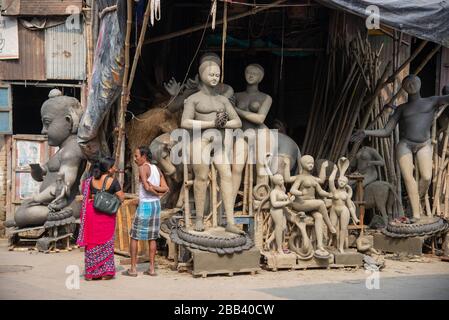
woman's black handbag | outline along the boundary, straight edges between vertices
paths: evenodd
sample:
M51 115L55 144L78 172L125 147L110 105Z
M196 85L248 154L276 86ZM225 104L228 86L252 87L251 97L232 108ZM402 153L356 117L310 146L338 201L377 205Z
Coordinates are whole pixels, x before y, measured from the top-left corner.
M95 194L94 199L93 207L98 211L108 214L112 215L116 213L120 207L121 203L117 196L113 194L111 194L105 191L107 179L110 177L106 177L103 183L103 185L101 191Z

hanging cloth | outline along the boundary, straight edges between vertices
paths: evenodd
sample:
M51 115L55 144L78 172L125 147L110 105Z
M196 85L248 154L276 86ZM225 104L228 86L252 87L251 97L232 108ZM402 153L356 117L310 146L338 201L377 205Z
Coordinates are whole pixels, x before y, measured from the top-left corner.
M154 25L154 21L160 21L161 17L161 0L148 0L151 1L150 6L150 22L153 27Z

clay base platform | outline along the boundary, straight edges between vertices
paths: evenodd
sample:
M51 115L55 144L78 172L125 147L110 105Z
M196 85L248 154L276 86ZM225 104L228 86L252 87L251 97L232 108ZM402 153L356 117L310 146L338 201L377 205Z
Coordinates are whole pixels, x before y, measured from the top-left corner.
M190 248L187 250L191 252L193 261L192 268L192 275L206 277L210 275L226 275L230 276L241 273L249 273L254 274L261 270L260 265L260 253L258 249L254 248L237 253L231 254L219 255L215 253Z
M295 253L281 254L270 252L261 252L265 260L265 269L272 271L285 270L296 270L319 269L344 268L347 267L359 267L363 266L363 255L357 252L356 250L348 249L342 254L335 250L328 249L331 254L328 259L318 259L314 257L308 260L300 260Z
M388 253L404 253L416 255L421 255L424 241L426 237L418 237L398 238L394 238L387 236L383 234L374 234L374 248Z

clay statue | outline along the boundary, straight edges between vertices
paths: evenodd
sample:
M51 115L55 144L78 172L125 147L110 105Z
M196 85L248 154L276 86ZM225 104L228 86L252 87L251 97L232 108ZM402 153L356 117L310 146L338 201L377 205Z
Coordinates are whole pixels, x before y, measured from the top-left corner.
M233 106L227 98L217 93L216 88L219 82L220 76L220 67L215 59L206 59L200 64L199 71L201 81L200 91L192 95L185 100L181 123L181 127L187 129L200 128L202 133L208 128L214 128L221 129L222 138L224 137L224 129L236 129L241 127L241 122ZM214 150L214 155L212 161L218 172L220 180L220 187L227 223L226 230L235 233L244 233L234 223L233 215L234 211L234 207L232 181L232 174L229 160L223 144L224 138L221 142L221 150ZM210 170L209 164L204 163L204 159L207 154L202 154L198 163L192 162L194 177L194 193L196 216L195 231L204 231L203 217L204 215L205 198L207 187L207 181ZM200 144L202 152L210 148L211 140L202 135L199 137L193 137L192 142L193 149ZM192 161L196 157L192 152ZM220 159L223 161L216 161Z
M348 178L344 175L349 166L349 160L343 157L338 160L338 170L340 174L338 179L337 188L335 185L335 180L337 172L337 166L335 166L329 178L329 187L333 197L332 200L332 205L330 209L330 220L334 226L339 226L337 234L337 242L338 250L342 253L344 253L344 249L348 247L348 226L351 216L354 222L358 223L359 221L356 216L355 211L355 206L351 199L352 194L352 190L348 185Z
M393 207L396 200L399 205L400 203L400 199L393 187L390 183L383 181L375 181L366 186L364 190L365 209L377 209L381 214L384 224L387 224L389 217L388 213L393 212Z
M397 107L395 111L383 129L375 130L359 130L353 135L352 141L360 142L365 136L384 137L389 137L398 123L400 126L400 140L396 147L396 153L400 168L410 201L413 217L412 221L415 222L421 218L421 209L420 200L425 200L432 177L432 157L431 128L435 113L440 105L449 103L449 95L443 96L435 96L424 98L420 96L421 81L416 75L409 75L402 81L402 87L408 94L408 101ZM416 168L420 173L420 177L419 186L415 179L413 171L415 167L413 160L413 154L416 154L417 160Z
M243 92L239 92L235 94L236 104L236 111L242 120L242 130L250 129L268 128L264 124L264 122L272 104L272 98L268 95L259 91L259 85L264 76L264 68L258 64L249 64L245 70L245 77L247 84L246 90Z
M271 242L275 239L276 247L278 253L283 254L284 252L282 247L283 241L283 234L287 226L286 223L286 217L284 214L284 208L293 202L295 198L294 196L287 196L283 178L282 174L275 174L271 179L274 187L270 193L270 213L272 220L274 224L274 231L271 236L266 242L266 250L269 251Z
M319 182L319 178L312 176L311 173L314 167L314 158L308 155L306 155L301 157L300 163L302 169L300 174L295 177L295 181L290 190L291 194L296 196L295 201L291 204L294 211L299 212L303 211L307 214L311 214L314 218L314 224L317 242L316 256L328 256L328 252L324 249L323 242L323 217L329 231L333 234L336 234L336 229L332 224L329 217L325 202L324 200L315 198L316 191L322 197L331 197L331 194L322 189Z
M200 75L197 74L194 79L188 79L186 83L182 85L173 78L170 79L168 83L164 83L165 90L173 97L171 98L168 106L168 110L172 112L176 112L182 109L184 102L188 97L197 92L200 91ZM229 99L233 104L234 91L232 87L226 84L222 83L218 83L215 88L216 92L221 95ZM216 54L212 52L207 52L200 57L199 64L200 65L206 60L212 60L216 62L221 67L221 58Z
M357 153L355 157L351 162L351 167L355 167L357 172L364 176L363 187L365 187L372 182L378 180L378 173L375 166L384 166L385 162L377 151L376 149L367 146L363 146Z
M51 157L45 165L31 164L31 174L34 180L42 182L39 193L24 202L15 212L14 221L8 221L7 226L16 226L20 228L44 225L52 212L63 211L71 204L79 190L79 181L85 165L84 156L76 140L76 135L80 118L82 114L82 109L78 100L72 97L65 96L58 90L54 89L50 93L50 98L43 103L41 113L43 125L42 134L48 135L48 144L59 148L56 154Z

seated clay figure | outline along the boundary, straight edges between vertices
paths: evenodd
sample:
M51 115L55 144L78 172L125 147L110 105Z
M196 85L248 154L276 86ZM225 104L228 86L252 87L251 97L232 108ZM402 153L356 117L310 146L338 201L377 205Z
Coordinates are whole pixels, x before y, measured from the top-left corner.
M334 234L337 233L329 218L327 208L324 200L316 198L316 192L322 197L332 197L332 195L321 188L319 178L312 176L311 173L314 167L314 158L308 155L306 155L301 157L300 163L302 169L300 174L295 177L295 181L290 190L291 194L295 195L296 199L292 204L292 209L297 212L304 212L313 216L317 243L317 249L315 253L316 256L328 256L328 252L324 249L323 242L323 218L330 232Z
M31 164L31 174L34 180L42 182L38 193L31 198L26 200L17 209L14 216L14 221L10 220L6 222L7 227L15 226L20 228L45 225L50 213L63 210L71 204L79 190L79 182L85 163L83 154L76 140L76 135L80 118L82 114L82 107L76 98L64 96L59 90L55 89L49 93L49 99L44 102L41 109L41 114L43 126L42 133L48 136L48 145L60 148L44 165Z

